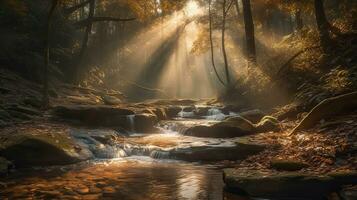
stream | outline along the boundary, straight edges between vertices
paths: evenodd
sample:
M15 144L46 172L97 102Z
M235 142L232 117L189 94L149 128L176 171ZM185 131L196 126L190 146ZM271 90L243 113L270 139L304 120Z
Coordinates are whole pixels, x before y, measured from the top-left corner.
M181 133L189 127L196 125L208 125L228 117L216 109L210 109L207 116L202 119L193 119L194 115L189 112L180 112L174 120L160 122L158 126L158 132L149 135L137 133L132 127L130 136L125 138L123 143L107 147L99 148L85 137L81 137L78 130L74 130L84 144L93 145L97 150L96 155L97 159L72 165L25 169L16 171L0 182L0 199L108 199L141 200L147 199L158 200L176 199L181 200L219 200L223 199L242 200L247 198L232 195L224 192L224 185L222 177L221 165L206 163L179 161L169 156L168 151L175 149L188 149L192 147L229 147L234 145L234 139L200 138L185 136ZM131 120L130 115L127 120Z

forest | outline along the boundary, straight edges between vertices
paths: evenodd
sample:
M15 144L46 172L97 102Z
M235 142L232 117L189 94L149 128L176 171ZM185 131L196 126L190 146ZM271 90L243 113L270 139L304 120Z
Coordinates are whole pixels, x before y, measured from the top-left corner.
M357 0L0 0L0 199L74 199L155 200L357 200Z

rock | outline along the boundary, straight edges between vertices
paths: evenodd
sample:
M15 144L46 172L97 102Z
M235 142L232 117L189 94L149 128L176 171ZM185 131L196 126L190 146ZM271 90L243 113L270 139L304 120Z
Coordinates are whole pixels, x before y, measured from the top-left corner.
M261 110L258 109L254 109L256 110L251 110L239 113L240 116L248 120L253 123L257 123L265 116L265 112L264 114Z
M341 196L343 200L356 200L357 198L357 185L352 185L354 186L347 186L343 187L343 188L340 192L340 196Z
M109 106L99 105L76 105L72 106L58 106L53 109L53 114L58 117L69 120L74 120L78 121L82 124L88 126L95 126L114 127L118 127L129 128L128 119L127 121L127 116L135 114L134 112L128 109Z
M279 131L281 129L280 126L280 122L275 118L271 116L266 116L262 118L262 119L256 126L258 132L264 132L275 131Z
M8 171L12 165L12 163L6 159L2 157L0 157L0 175L3 174L9 173L8 172Z
M138 115L135 115L134 120L134 125L135 131L139 132L143 132L143 133L147 132L151 132L155 130L157 130L153 127L157 124L158 120L156 115L148 114L142 114Z
M272 198L299 198L318 199L322 199L327 195L338 190L341 185L348 184L356 184L357 180L357 172L345 172L338 178L331 174L321 175L313 175L305 173L284 172L272 173L265 173L255 170L231 169L225 169L223 178L226 185L227 190L231 192L238 193L244 192L253 197Z
M157 108L153 110L154 114L156 115L159 120L164 120L168 119L168 116L167 116L165 108Z
M82 195L86 194L90 192L89 188L85 186L80 186L79 188L75 189L76 192Z
M105 95L101 97L104 103L104 104L109 105L119 105L121 102L121 100L116 97L107 95Z
M13 162L16 167L44 166L51 165L61 165L74 163L90 159L93 156L90 152L80 148L76 148L76 144L73 140L62 134L56 134L52 135L44 134L36 134L27 132L25 133L20 133L14 134L7 136L2 137L0 148L0 155Z
M305 163L293 160L277 159L276 160L272 160L270 164L270 167L277 170L282 171L297 171L307 167L309 166Z
M213 146L200 146L184 148L178 148L171 151L169 156L176 159L194 162L197 161L201 161L210 162L215 161L232 160L232 161L236 160L240 160L245 158L249 156L257 154L265 149L265 146L261 144L257 144L246 142L237 142L232 146L219 146L221 145Z
M233 117L225 120L221 122L215 124L211 126L196 126L188 129L185 133L185 135L199 137L221 138L229 138L245 136L250 134L254 132L255 130L255 126L247 120L241 117Z
M181 112L182 108L178 106L169 106L168 108L167 106L166 112L168 117L171 118L177 117L178 113Z
M184 112L191 112L195 111L195 106L187 106L189 107L185 107L181 110Z

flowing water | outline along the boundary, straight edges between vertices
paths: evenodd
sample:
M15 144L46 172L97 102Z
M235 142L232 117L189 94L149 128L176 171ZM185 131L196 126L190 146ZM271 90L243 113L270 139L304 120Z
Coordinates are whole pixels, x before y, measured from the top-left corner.
M224 186L222 175L221 166L208 164L192 163L170 159L165 150L176 148L188 148L192 146L227 146L232 145L232 141L220 139L196 138L179 134L188 127L199 124L208 125L215 122L215 120L224 118L223 114L217 110L210 110L207 119L182 119L192 117L192 113L179 113L179 118L173 121L160 122L159 133L149 135L133 134L125 140L123 144L108 147L105 152L99 151L96 156L110 159L99 159L73 165L19 170L0 182L0 199L93 199L152 200L221 200L225 199L242 200L246 198L231 195L224 192ZM128 116L128 120L134 128L133 116Z

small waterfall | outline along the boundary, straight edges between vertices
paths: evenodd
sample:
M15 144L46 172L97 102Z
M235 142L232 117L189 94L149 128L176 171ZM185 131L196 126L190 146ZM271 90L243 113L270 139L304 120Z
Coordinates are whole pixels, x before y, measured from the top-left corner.
M135 123L134 118L135 120L135 115L127 115L126 117L129 124L129 131L133 133L134 131L135 133Z
M161 147L147 146L142 146L129 144L125 144L123 148L124 151L126 156L148 156L152 158L161 159L168 159L170 154L168 151L165 151L160 148Z
M208 116L204 117L207 119L212 120L216 120L220 121L225 119L228 116L224 114L223 114L221 110L217 108L210 108L208 111Z
M183 106L182 105L181 110L178 114L178 117L181 118L189 118L194 117L194 112L193 111L189 112L184 111L185 107Z

